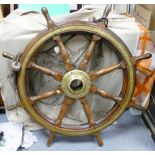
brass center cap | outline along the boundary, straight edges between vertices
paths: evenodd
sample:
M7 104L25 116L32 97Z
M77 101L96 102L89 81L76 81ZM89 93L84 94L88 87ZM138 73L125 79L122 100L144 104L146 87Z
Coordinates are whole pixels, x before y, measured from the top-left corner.
M65 74L62 80L61 85L62 88L65 94L70 97L76 99L80 98L88 94L89 91L91 86L91 81L89 75L83 71L75 69L75 70L70 71Z

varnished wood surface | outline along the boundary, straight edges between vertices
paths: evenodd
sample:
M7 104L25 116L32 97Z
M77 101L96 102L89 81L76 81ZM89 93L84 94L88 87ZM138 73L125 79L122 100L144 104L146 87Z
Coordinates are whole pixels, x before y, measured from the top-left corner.
M95 34L93 34L90 44L88 48L85 53L84 57L79 66L79 70L80 69L84 71L86 70L90 59L91 59L92 55L93 55L96 44L97 41L101 39L101 37Z
M61 37L60 35L53 37L53 41L54 39L56 41L59 48L60 49L60 53L62 57L63 61L67 71L69 71L73 69L74 69L74 67L70 59L69 54L65 47Z
M31 68L39 71L43 73L51 76L58 81L61 81L63 77L63 76L60 72L56 71L53 71L47 68L36 64L37 63L31 62L30 62L28 66L28 68Z

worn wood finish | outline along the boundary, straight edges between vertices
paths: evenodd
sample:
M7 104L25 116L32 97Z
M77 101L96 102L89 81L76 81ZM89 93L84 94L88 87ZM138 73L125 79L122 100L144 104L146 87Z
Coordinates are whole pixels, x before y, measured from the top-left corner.
M84 58L81 62L79 66L79 70L80 69L84 71L86 70L90 59L92 56L94 52L95 46L97 41L101 39L101 37L95 34L93 34L90 45L89 46L86 52L85 53Z
M67 113L68 107L69 105L73 103L74 99L67 97L66 98L63 103L61 109L61 110L57 119L55 122L55 125L59 127L60 127L62 123L62 119L64 118L66 111Z
M56 71L53 71L47 68L36 64L37 63L31 62L30 62L28 66L28 68L31 68L39 71L44 73L45 74L52 76L52 77L58 81L60 81L61 83L61 81L63 77L63 76L60 72Z
M83 108L87 117L88 121L90 127L94 127L96 124L94 120L93 115L90 108L88 103L86 97L82 97L81 99L80 97L80 101L83 106Z
M117 69L123 69L125 65L123 65L124 63L123 62L115 65L113 65L112 66L105 68L103 68L97 71L93 72L92 71L89 75L91 79L91 80L95 80L99 77L106 74L111 72Z
M90 90L91 93L94 93L106 98L109 99L113 100L117 103L121 102L123 99L120 97L111 95L111 94L106 92L102 90L97 88L97 87L93 85Z
M141 60L148 59L152 57L152 54L151 53L148 53L138 56L135 57L136 61L137 62Z
M80 101L83 106L84 111L88 120L89 126L91 128L92 128L96 126L96 123L93 117L93 115L90 108L89 104L88 104L86 96L81 98L80 97ZM99 134L99 133L98 131L95 135L97 141L100 147L101 146L103 145L103 141Z
M55 126L57 127L61 127L62 121L68 109L68 106L74 102L74 99L67 97L66 98L63 103L58 117L55 122ZM48 140L48 145L49 147L52 143L54 139L55 139L57 134L52 132L51 132L50 136Z
M37 101L47 98L48 98L53 96L62 94L63 92L64 91L60 88L57 88L57 89L47 92L41 94L36 96L29 97L29 103L32 107ZM10 111L14 110L19 107L23 107L23 106L22 102L18 102L20 103L13 105L9 105L7 108L8 111Z
M60 53L64 62L64 64L66 68L67 71L69 71L73 69L74 69L74 67L69 57L69 55L63 43L60 35L56 35L58 36L53 37L53 41L54 39L57 43L59 47L60 51Z
M63 92L61 88L57 88L57 89L47 92L43 93L39 95L30 97L31 105L32 105L38 101L44 99L48 98L53 96L62 94Z

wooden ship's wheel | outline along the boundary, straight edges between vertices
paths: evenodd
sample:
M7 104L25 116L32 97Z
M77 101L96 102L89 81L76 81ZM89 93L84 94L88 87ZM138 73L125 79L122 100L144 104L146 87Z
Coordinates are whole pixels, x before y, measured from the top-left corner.
M42 12L46 19L48 28L35 37L26 48L19 60L20 65L14 70L20 69L18 73L18 90L19 96L21 101L19 105L23 107L33 119L46 129L50 130L51 134L48 141L48 146L52 143L58 133L67 136L75 136L92 135L96 136L99 145L102 146L103 142L99 134L99 132L107 127L116 121L121 115L128 106L132 98L134 90L135 82L135 63L140 60L149 58L152 56L149 54L137 57L132 57L128 49L118 36L117 36L107 28L108 23L107 16L110 10L109 8L106 8L103 18L97 20L93 18L92 22L74 21L61 24L55 24L50 17L46 8L42 8ZM106 42L115 48L116 54L120 62L111 66L104 68L104 67L96 71L88 72L87 68L94 51L96 43L102 40ZM52 68L47 68L38 64L33 61L37 54L39 50L48 40L55 42L59 48L66 72L62 73L58 71L52 70ZM84 56L78 67L73 64L63 42L62 37L65 33L83 34L88 33L91 37L90 44L85 52ZM28 69L33 69L50 76L59 82L61 84L53 90L46 92L36 96L30 96L27 92L27 86L26 77ZM98 88L93 82L94 80L98 80L98 78L118 69L122 70L123 74L123 83L122 90L119 96L115 96ZM60 112L57 119L52 121L47 119L46 115L39 113L35 106L39 100L55 96L60 94L64 94L65 98L62 104ZM106 98L115 102L114 106L110 109L102 119L95 121L93 114L88 103L87 96L89 94L95 94L104 98ZM88 123L80 125L67 125L63 124L63 119L70 105L74 104L74 100L79 100L82 106L88 121ZM13 59L13 56L11 56L7 53L3 53L3 56L8 58ZM12 109L15 107L9 107Z

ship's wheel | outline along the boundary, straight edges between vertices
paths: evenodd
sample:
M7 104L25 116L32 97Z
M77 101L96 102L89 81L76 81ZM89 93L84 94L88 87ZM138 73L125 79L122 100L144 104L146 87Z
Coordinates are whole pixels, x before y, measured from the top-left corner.
M132 57L128 49L118 36L117 36L107 28L107 24L108 24L106 16L107 12L105 12L105 17L99 20L95 20L94 18L92 22L74 21L68 22L61 24L55 24L49 16L46 8L43 8L42 11L47 21L48 29L42 32L34 38L26 48L23 53L19 59L21 65L21 69L18 73L18 91L21 102L20 103L32 118L42 126L50 131L51 135L48 141L49 146L55 138L56 134L60 134L68 136L72 136L95 135L99 145L103 145L103 142L99 134L99 132L107 127L117 120L125 110L129 104L132 98L134 90L135 82L135 70L134 66L135 62L144 59L151 57L149 54L143 56L137 57ZM59 51L66 71L63 73L52 68L48 68L44 66L39 65L34 61L38 54L40 48L48 41L52 41L59 47ZM83 58L77 68L73 63L63 41L62 36L67 34L77 34L86 35L86 34L90 36L90 43L84 54ZM115 49L115 54L118 58L119 62L108 67L102 67L98 70L94 71L88 71L88 66L93 55L95 50L96 44L101 41L106 43ZM27 74L29 69L38 71L43 74L50 76L55 80L59 82L59 86L47 92L44 92L35 96L31 96L27 91L29 89L27 83ZM116 70L122 70L123 76L123 83L121 92L119 96L116 96L105 91L97 87L93 82L103 76L104 76ZM35 106L40 100L56 96L62 94L65 96L58 116L55 120L51 120L44 114L39 111ZM106 98L115 102L114 106L99 120L95 120L87 99L88 94L94 94L101 97ZM74 104L75 100L79 100L79 102L82 106L88 121L86 124L78 125L67 125L63 124L63 119L69 107ZM4 56L8 57L6 53L3 53Z

